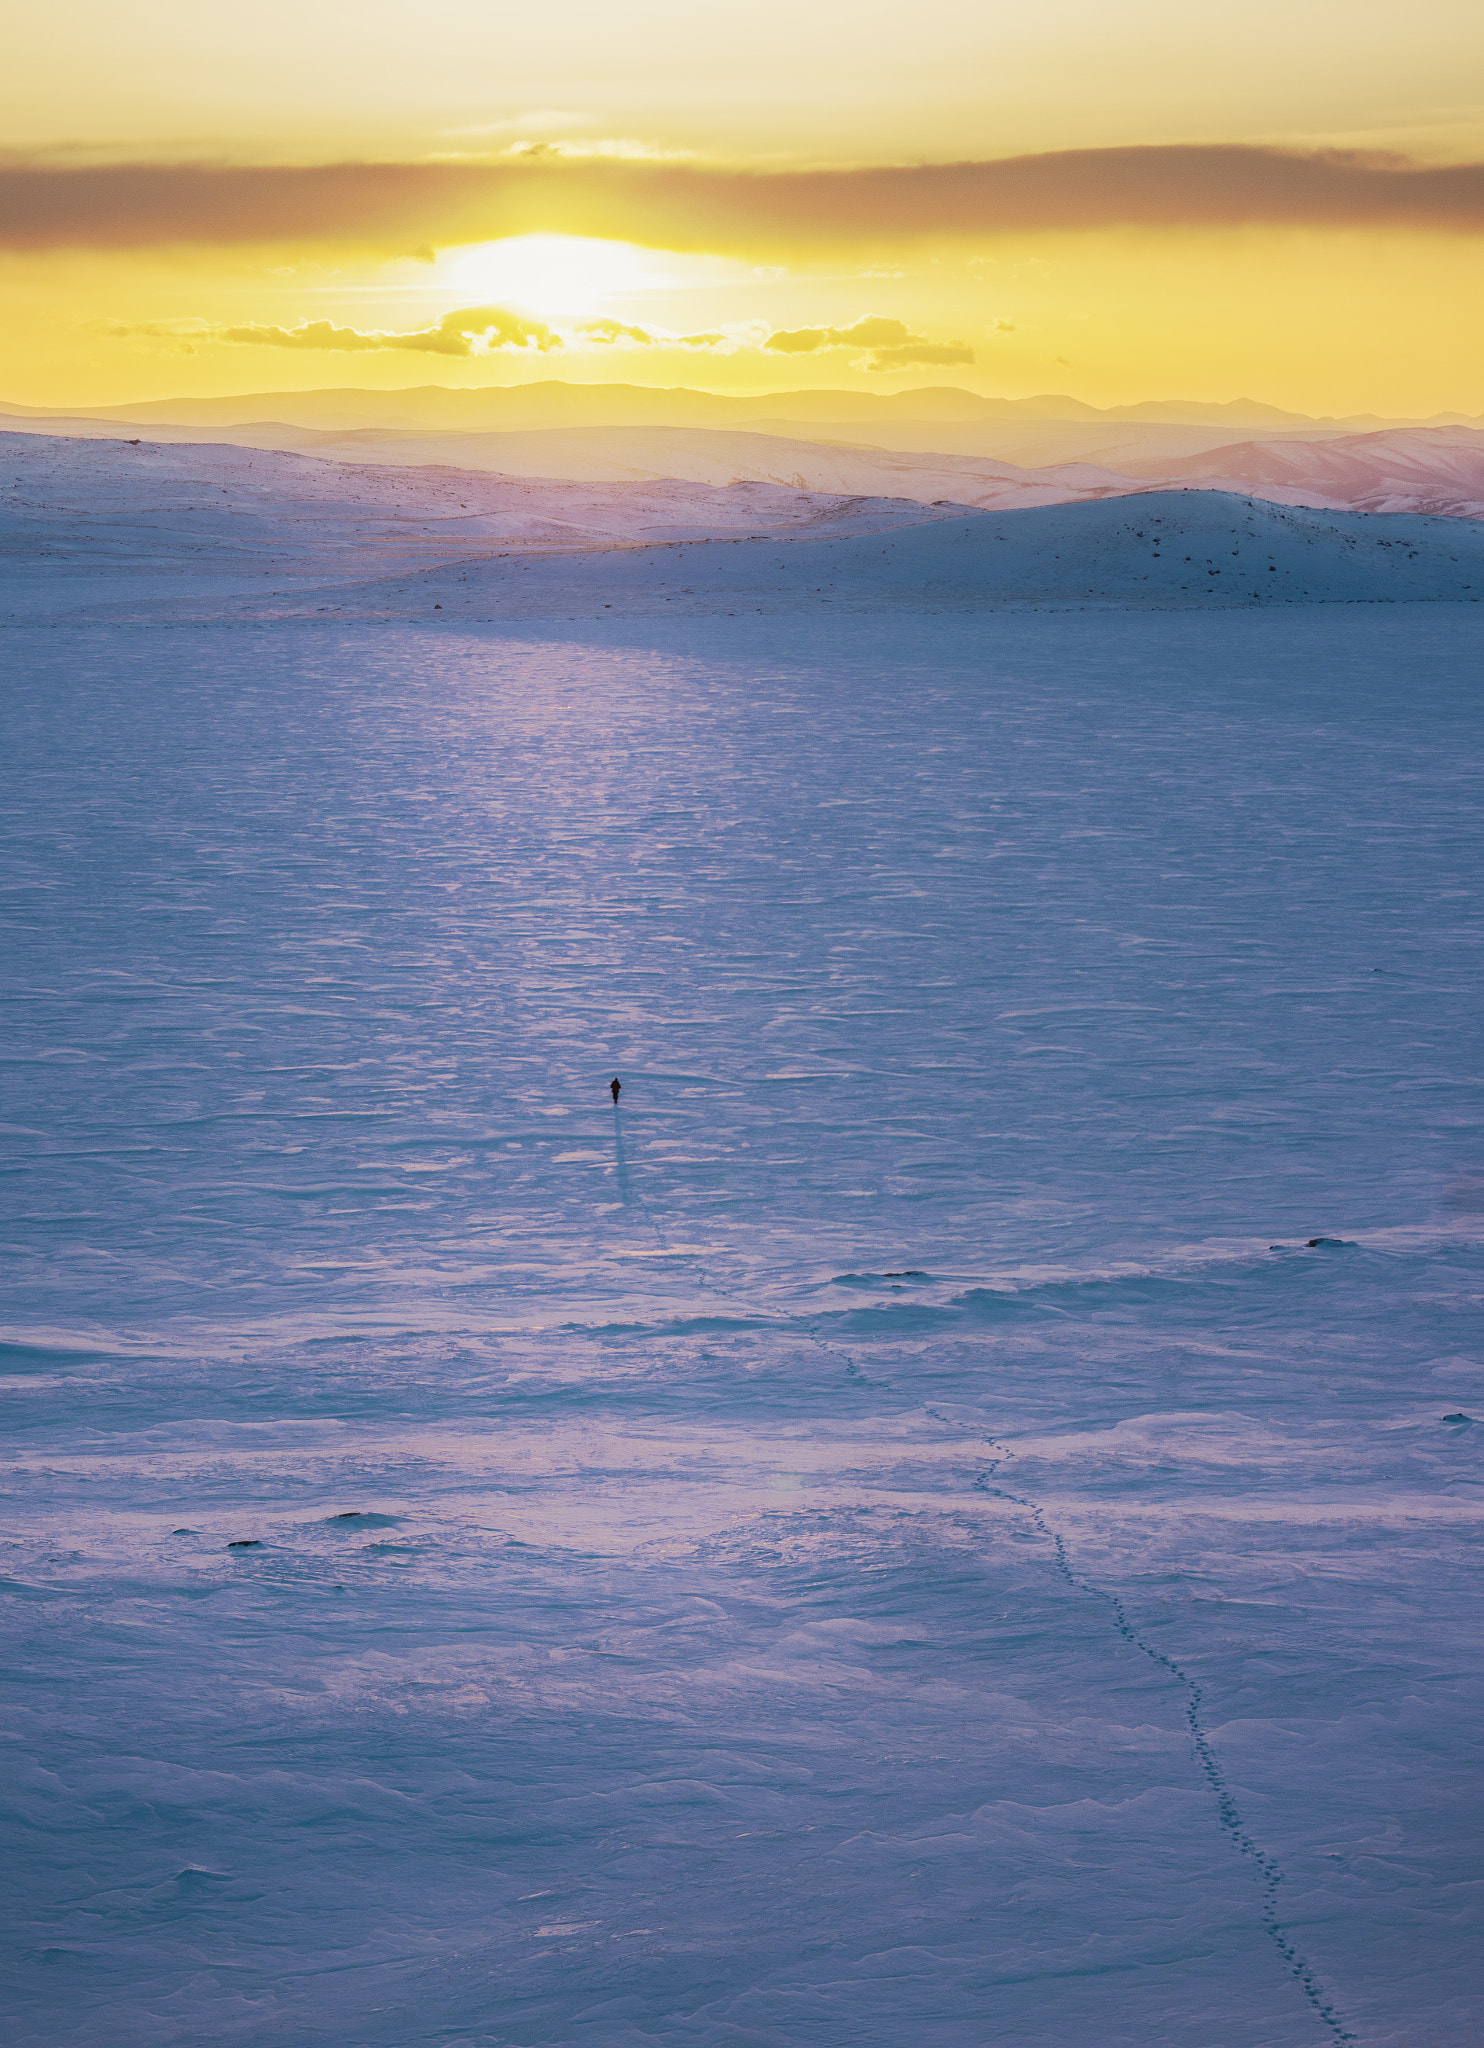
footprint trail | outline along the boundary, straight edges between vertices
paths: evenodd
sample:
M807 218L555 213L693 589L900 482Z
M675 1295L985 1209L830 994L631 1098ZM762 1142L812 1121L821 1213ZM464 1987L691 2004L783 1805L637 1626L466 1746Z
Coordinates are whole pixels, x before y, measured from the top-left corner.
M1239 1853L1251 1860L1257 1870L1261 1893L1261 1922L1289 1974L1335 2042L1350 2045L1359 2038L1345 2027L1310 1964L1295 1944L1278 1913L1278 1893L1285 1876L1277 1860L1257 1843L1245 1826L1202 1717L1203 1689L1180 1664L1149 1643L1135 1628L1120 1597L1082 1577L1073 1567L1064 1537L1049 1525L1038 1502L992 1483L999 1467L1014 1454L1007 1446L993 1445L1000 1453L974 1481L975 1490L1021 1507L1028 1513L1037 1531L1052 1547L1054 1570L1075 1590L1109 1608L1112 1626L1123 1639L1171 1676L1186 1691L1185 1718L1199 1767L1215 1799L1218 1823Z

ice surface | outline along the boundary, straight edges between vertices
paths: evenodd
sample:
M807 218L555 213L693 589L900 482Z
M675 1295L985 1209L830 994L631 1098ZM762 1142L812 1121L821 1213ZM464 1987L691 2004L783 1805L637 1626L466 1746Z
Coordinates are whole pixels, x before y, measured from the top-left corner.
M5 1857L10 2039L22 2048L329 2043L335 2048L905 2048L1455 2047L1478 2036L1480 1297L1478 611L1437 605L1185 613L913 613L466 626L33 627L6 632L7 1507Z

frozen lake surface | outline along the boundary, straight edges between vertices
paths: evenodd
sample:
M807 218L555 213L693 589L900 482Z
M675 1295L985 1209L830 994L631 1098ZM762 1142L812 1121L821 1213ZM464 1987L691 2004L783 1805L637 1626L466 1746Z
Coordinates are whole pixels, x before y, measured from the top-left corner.
M1481 1102L1478 610L1328 606L1273 613L618 620L613 625L24 628L6 634L5 922L7 1547L3 1919L15 2048L580 2048L1461 2048L1484 2028L1480 1927Z

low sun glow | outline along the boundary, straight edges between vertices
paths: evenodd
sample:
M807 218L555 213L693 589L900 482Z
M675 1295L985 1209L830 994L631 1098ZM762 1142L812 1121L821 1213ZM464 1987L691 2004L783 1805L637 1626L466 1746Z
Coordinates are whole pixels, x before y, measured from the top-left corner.
M595 314L616 297L666 288L675 282L659 254L630 243L555 234L535 234L458 248L440 256L437 266L438 290L448 289L475 302L505 304L544 319Z

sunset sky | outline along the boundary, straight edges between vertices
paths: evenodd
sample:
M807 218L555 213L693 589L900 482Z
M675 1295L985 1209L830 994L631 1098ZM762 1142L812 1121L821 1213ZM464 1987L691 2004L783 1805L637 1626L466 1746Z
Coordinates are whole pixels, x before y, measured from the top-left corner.
M1484 411L1484 27L1476 0L1420 0L1407 11L1371 0L1259 0L1243 9L1047 0L1037 8L937 0L699 9L676 0L536 9L440 0L412 9L376 0L263 0L253 10L150 0L126 10L85 0L67 9L11 8L1 89L0 256L7 305L0 399L47 405L330 385L489 384L558 377L757 391L824 385L888 391L939 383L1010 397L1060 390L1096 404L1247 395L1310 413Z

